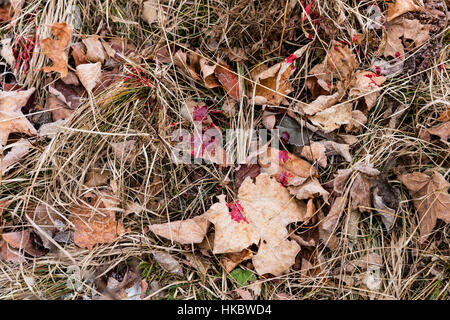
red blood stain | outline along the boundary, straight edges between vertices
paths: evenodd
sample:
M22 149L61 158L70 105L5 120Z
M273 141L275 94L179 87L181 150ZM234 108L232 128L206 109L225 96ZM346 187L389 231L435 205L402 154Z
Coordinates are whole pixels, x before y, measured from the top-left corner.
M395 57L398 58L401 56L400 52L395 52Z
M280 173L279 181L283 186L287 186L288 185L288 181L290 177L291 177L293 176L289 173L284 171Z
M229 212L231 219L239 223L239 222L243 221L249 224L248 220L247 220L243 214L244 212L244 210L242 206L239 202L239 200L238 200L235 202L227 203L227 207L231 209L231 212Z
M354 36L353 34L352 41L353 42L357 42L357 38L356 33Z
M364 76L370 79L372 84L376 85L378 88L379 86L373 79L373 77L379 77L379 75L378 74L374 74L370 73L371 74L365 74Z
M287 162L285 161L289 160L289 155L287 151L279 151L278 160L282 162Z
M193 120L198 122L203 121L206 119L208 112L208 110L206 106L199 107L198 105L194 107L193 116Z
M377 66L375 67L376 73L379 77L381 74L381 67Z
M294 54L292 54L286 58L285 62L290 64L291 63L292 63L297 59L299 58Z

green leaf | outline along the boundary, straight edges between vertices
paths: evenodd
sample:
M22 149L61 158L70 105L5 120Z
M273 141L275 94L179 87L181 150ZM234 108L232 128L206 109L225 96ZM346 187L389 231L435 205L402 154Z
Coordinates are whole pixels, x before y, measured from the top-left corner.
M239 268L237 268L230 272L231 279L232 278L242 286L244 286L248 283L256 280L256 278L254 274L251 271L247 270L243 270Z

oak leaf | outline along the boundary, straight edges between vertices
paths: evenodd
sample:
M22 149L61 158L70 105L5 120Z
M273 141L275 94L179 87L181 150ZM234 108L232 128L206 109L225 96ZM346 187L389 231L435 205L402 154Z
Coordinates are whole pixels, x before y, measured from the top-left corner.
M55 71L60 73L61 77L65 77L68 72L68 46L71 39L72 29L67 23L63 22L64 23L55 23L52 25L50 27L53 34L57 39L57 40L49 38L43 39L41 42L42 51L46 56L52 60L53 64L52 66L43 67L44 72L48 72Z
M406 186L413 200L414 205L419 214L419 220L420 242L424 243L436 224L438 218L446 223L450 223L450 195L448 191L450 184L441 174L435 171L432 171L427 173L415 172L398 176L399 180Z

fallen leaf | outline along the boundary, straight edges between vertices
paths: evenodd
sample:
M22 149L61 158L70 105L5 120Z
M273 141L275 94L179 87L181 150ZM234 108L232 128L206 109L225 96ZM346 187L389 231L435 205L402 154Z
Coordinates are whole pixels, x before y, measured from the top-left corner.
M367 110L370 110L375 104L378 97L380 93L381 86L386 79L386 78L370 71L357 70L354 74L352 79L350 83L350 89L348 95L350 99L358 98L364 100Z
M154 224L149 226L149 230L159 236L170 240L176 242L183 244L201 243L205 237L209 224L208 220L204 215L200 215L190 219L183 220L165 223L163 224Z
M261 169L258 164L241 164L237 170L235 172L235 189L238 190L244 180L248 177L250 177L254 182L254 178L260 174L261 170Z
M23 133L29 135L37 135L37 131L22 113L21 108L25 106L31 95L35 92L35 88L31 88L24 91L0 91L0 146L5 146L9 137L10 133Z
M236 289L232 291L236 292L239 295L241 299L237 299L240 300L254 300L252 294L247 290L239 288Z
M308 160L313 162L317 162L321 167L325 168L327 165L327 158L325 154L325 149L326 151L325 145L319 142L313 142L309 145L303 147L300 155Z
M446 121L450 121L450 108L446 108L448 109L440 114L442 115L439 116L437 120L442 122Z
M22 231L4 233L1 235L3 240L10 246L15 249L22 250L26 253L34 257L39 257L45 254L39 249L33 240L34 235L31 229L25 229Z
M425 140L430 140L429 136L427 135L435 135L440 137L440 138L443 142L447 142L448 139L450 135L450 121L448 121L434 127L425 129L425 131L426 135L424 136Z
M309 144L309 140L311 133L304 126L294 119L289 116L284 116L277 127L279 131L280 135L280 139L281 139L286 143L300 147L306 145L304 144Z
M84 87L88 92L91 92L100 80L101 72L101 64L102 63L99 62L95 63L81 64L76 67L76 73Z
M248 176L242 184L238 192L238 197L233 206L227 205L224 195L218 197L220 202L214 204L205 214L215 226L215 236L213 253L228 253L241 251L252 244L259 244L259 249L257 253L252 259L255 269L259 275L269 273L276 275L280 275L288 271L295 262L295 257L301 249L296 242L287 240L288 234L286 227L289 223L306 220L307 213L305 204L292 199L288 191L267 174L261 173L255 180L254 184ZM230 213L228 207L234 208Z
M11 42L12 40L11 38L8 38L0 40L0 47L1 45L0 55L8 64L11 68L14 68L16 59L15 59Z
M326 152L327 155L339 155L343 157L347 162L352 162L353 158L350 153L350 146L347 144L343 144L337 143L333 141L320 141L320 143L324 145Z
M177 260L175 259L169 254L165 252L152 252L153 256L160 266L167 272L176 274L180 276L183 276L183 270L181 266Z
M51 31L57 40L52 39L48 38L41 40L42 52L54 63L51 67L49 66L43 67L44 72L49 72L53 71L61 73L61 77L65 77L68 72L68 48L71 38L72 28L64 22L62 23L55 23L50 26Z
M253 255L252 251L248 249L245 249L240 252L223 254L225 255L222 258L222 262L224 266L224 268L227 273L231 272L234 268L242 262L250 259L254 256Z
M86 52L86 57L89 62L94 63L99 62L102 64L104 63L107 57L104 51L103 46L97 35L94 35L89 37L82 40L82 41L86 47L87 51Z
M62 79L53 82L48 86L49 91L52 95L56 97L60 100L65 104L67 108L74 110L78 108L83 102L86 94L86 90L82 86L78 86L73 84L66 84ZM69 72L67 77L69 77L72 72ZM78 77L77 80L78 83Z
M423 11L422 7L421 7L417 4L416 0L395 0L394 4L393 2L388 4L387 15L387 20L388 22L405 13L412 11Z
M316 98L312 103L306 104L302 102L298 102L295 107L298 111L310 116L322 111L326 110L334 105L340 101L344 94L343 90L340 90L331 95L321 95Z
M352 103L340 103L342 104L335 105L329 108L315 114L310 120L313 124L318 126L326 133L332 132L340 127L341 125L350 123L352 119Z
M315 178L311 178L304 183L298 186L289 186L288 189L290 193L300 200L310 199L321 196L323 197L325 201L328 201L328 197L329 193L323 188L319 181Z
M105 192L100 192L96 194L91 193L84 196L84 201L89 203L89 207L87 204L75 204L70 206L69 211L70 213L69 220L74 226L74 241L79 247L91 249L97 244L111 243L115 241L119 236L125 232L123 224L116 221L116 212L119 202L116 198Z
M146 282L137 274L131 270L127 270L125 274L121 277L121 281L117 280L116 277L112 276L108 277L106 287L107 291L114 295L114 299L125 300L138 300L142 299L143 292L145 293L147 286Z
M399 191L395 188L390 185L386 177L383 174L379 175L377 180L375 186L372 191L372 196L373 204L375 208L379 209L378 213L380 214L383 222L388 232L392 229L395 223L396 219L396 212L398 208L399 204Z
M13 165L22 159L25 155L29 153L32 146L28 140L24 139L20 139L20 140L8 146L12 148L4 157L0 157L1 167L1 174L3 175L9 171Z
M357 132L363 125L367 123L367 118L363 112L359 110L353 110L351 114L352 114L352 117L349 123L345 125L345 131L348 132Z
M262 172L266 173L276 178L279 182L285 186L295 186L301 184L306 181L307 178L317 176L317 170L310 164L306 161L286 151L282 151L269 147L266 152L259 155L258 163L262 169Z
M81 64L85 64L89 62L88 61L85 53L83 49L84 47L82 43L77 43L72 45L72 55L74 59L75 63L75 66L77 66Z
M157 21L160 14L163 18L164 16L164 11L161 10L159 6L158 0L152 0L148 1L144 1L143 6L141 18L149 24L151 24Z
M57 121L67 119L73 114L74 110L67 108L67 105L59 99L53 95L50 95L47 100L46 109L47 110L51 112L53 121Z
M98 187L108 185L108 181L110 177L110 175L108 171L100 169L101 168L93 168L89 169L87 173L86 173L84 185L87 187Z
M134 140L128 140L124 141L115 143L111 143L111 146L113 150L115 157L120 161L126 162L130 161L135 157L137 152L136 147L136 141Z
M230 69L227 65L220 64L215 67L214 74L217 79L229 96L235 100L239 101L241 94L240 83L238 75Z
M296 51L282 62L268 68L264 65L255 68L251 73L253 81L250 91L253 103L258 105L267 104L276 106L288 103L285 96L293 91L293 88L289 81L290 76L294 73L295 69L293 62L305 52L308 46L305 46Z
M404 174L398 177L398 178L407 188L413 200L414 205L419 214L420 243L424 243L436 224L438 218L446 223L450 223L450 195L447 190L450 186L449 182L439 173L435 171L432 171L428 173L415 172L408 174Z

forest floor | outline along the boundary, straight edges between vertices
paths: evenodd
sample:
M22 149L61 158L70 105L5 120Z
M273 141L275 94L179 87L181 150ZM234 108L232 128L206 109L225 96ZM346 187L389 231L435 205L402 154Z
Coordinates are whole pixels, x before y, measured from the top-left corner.
M450 300L450 244L449 155L450 109L448 1L434 0L359 1L269 0L77 0L0 0L1 65L0 137L3 150L0 189L0 299L439 299ZM245 131L267 129L272 140L269 168L259 153L252 164L221 158L207 146L223 141L234 150L248 150L252 139ZM187 136L187 147L197 161L177 164L172 155ZM211 138L205 129L219 129L219 139ZM225 135L225 130L236 130L232 139ZM177 131L188 135L174 138Z

